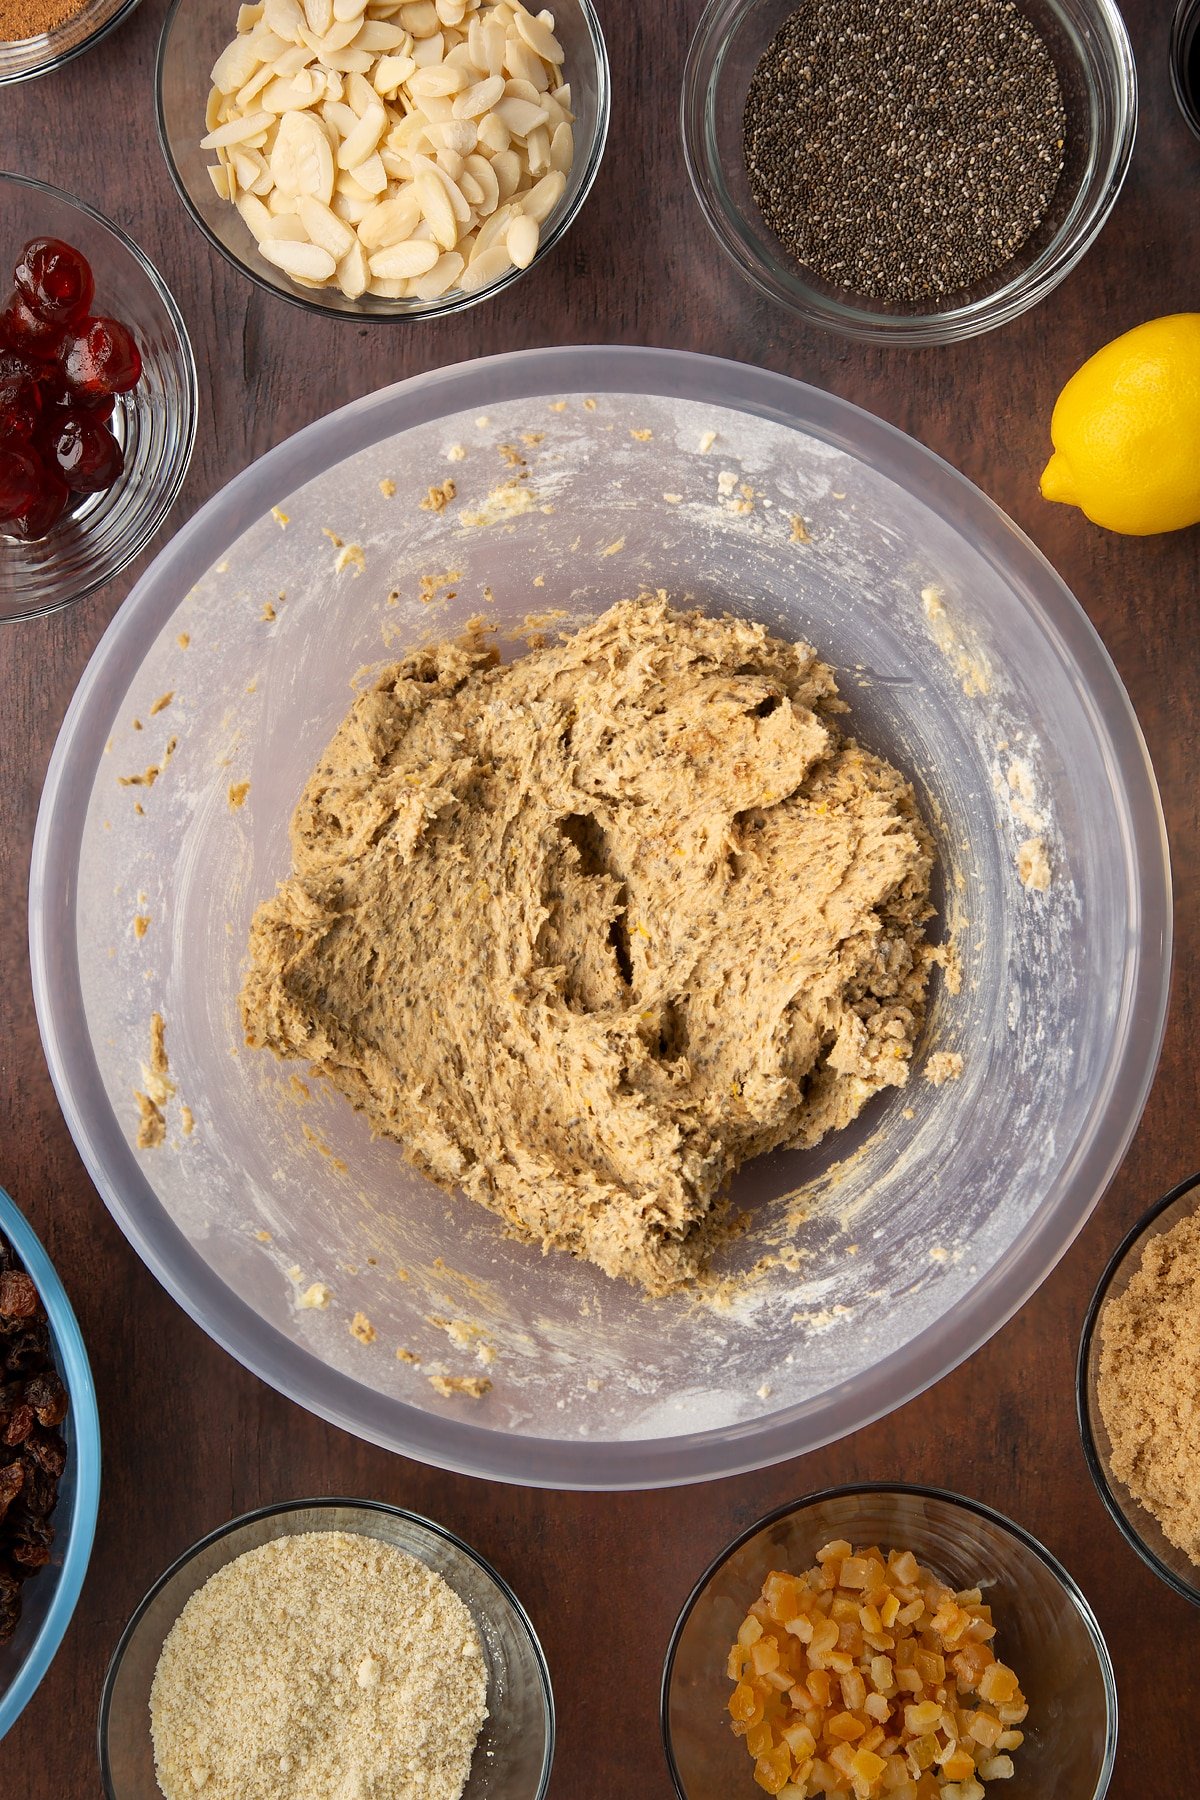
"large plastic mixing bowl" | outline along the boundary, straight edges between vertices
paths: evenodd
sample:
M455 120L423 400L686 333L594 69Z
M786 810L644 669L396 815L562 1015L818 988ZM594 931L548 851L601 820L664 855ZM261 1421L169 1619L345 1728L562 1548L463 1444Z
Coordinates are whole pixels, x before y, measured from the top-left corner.
M808 1450L881 1414L948 1371L1011 1315L1064 1252L1116 1169L1141 1111L1160 1047L1169 963L1169 871L1156 786L1129 702L1097 636L1050 567L983 495L916 443L843 402L764 371L674 352L595 347L538 351L442 370L369 397L309 427L241 475L186 526L137 586L103 639L75 696L48 774L31 875L32 961L44 1045L68 1123L98 1188L135 1247L185 1308L237 1357L287 1394L352 1431L430 1462L492 1477L565 1486L641 1486L722 1475ZM837 668L856 733L910 772L942 851L945 929L957 948L962 991L936 988L927 1045L963 1055L961 1080L912 1079L815 1152L772 1156L742 1171L733 1192L756 1226L722 1257L722 1274L768 1262L725 1306L645 1299L588 1267L508 1241L488 1212L429 1186L339 1098L241 1043L236 1000L251 912L289 868L288 817L363 668L485 613L505 635L545 608L550 629L584 619L647 584L812 641ZM171 1082L163 1145L139 1152L137 1103L154 1011L164 1017ZM436 1389L428 1377L481 1374L481 1345L493 1386L481 1398ZM452 475L458 494L441 512L418 501ZM301 1304L319 1282L329 1305Z

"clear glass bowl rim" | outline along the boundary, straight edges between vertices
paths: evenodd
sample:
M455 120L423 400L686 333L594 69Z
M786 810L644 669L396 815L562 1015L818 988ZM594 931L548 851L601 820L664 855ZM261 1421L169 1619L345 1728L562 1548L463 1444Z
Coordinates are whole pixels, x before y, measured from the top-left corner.
M1044 1564L1075 1607L1096 1650L1104 1687L1107 1719L1105 1756L1094 1798L1098 1800L1107 1792L1115 1761L1118 1721L1118 1698L1115 1673L1104 1635L1086 1596L1063 1565L1033 1534L999 1511L983 1503L948 1490L920 1484L871 1482L846 1484L822 1489L778 1506L750 1525L718 1553L690 1591L673 1629L664 1661L660 1690L660 1728L668 1769L678 1800L689 1800L675 1761L669 1723L670 1686L679 1642L696 1603L727 1561L762 1530L809 1507L840 1499L893 1496L932 1500L981 1519L1016 1540Z
M1182 1181L1154 1204L1129 1230L1111 1256L1093 1294L1082 1328L1076 1367L1076 1408L1085 1460L1098 1494L1121 1534L1146 1565L1176 1594L1200 1608L1200 1570L1195 1588L1181 1579L1146 1543L1120 1505L1096 1443L1089 1416L1088 1397L1089 1366L1096 1329L1111 1283L1129 1255L1151 1236L1158 1220L1169 1208L1200 1186L1200 1172Z
M674 1486L752 1470L796 1456L799 1427L810 1450L868 1424L941 1379L1013 1316L1047 1276L1089 1217L1128 1148L1152 1083L1165 1027L1172 935L1170 863L1161 802L1137 719L1108 652L1073 595L1037 548L980 489L917 441L851 403L775 372L684 351L586 344L519 351L444 367L384 388L308 425L241 472L174 534L109 625L77 686L50 761L36 827L30 881L30 957L37 1016L52 1081L74 1141L110 1212L152 1272L204 1331L262 1379L318 1415L372 1442L455 1472L533 1486L615 1491ZM271 1329L212 1272L157 1203L148 1209L110 1179L100 1140L75 1091L99 1081L91 1048L64 1026L64 1014L81 1009L77 962L69 970L69 990L48 975L51 939L75 904L72 849L53 828L59 791L70 778L75 735L94 729L91 712L108 710L97 695L108 654L117 655L137 614L142 642L150 641L174 608L163 595L176 577L182 593L227 546L229 519L244 520L248 485L257 516L313 475L312 459L349 452L418 422L525 396L575 390L707 398L719 372L736 385L715 404L789 424L848 450L912 492L919 477L897 472L898 451L920 463L922 502L946 512L948 488L958 529L974 531L976 548L1036 591L1038 615L1056 640L1069 621L1078 639L1068 654L1090 691L1097 730L1121 763L1147 930L1125 984L1120 1050L1113 1052L1109 1089L1130 1098L1117 1126L1111 1106L1098 1109L1093 1138L1077 1147L1057 1193L967 1297L909 1343L903 1353L859 1380L848 1425L846 1397L836 1388L732 1433L720 1428L658 1441L522 1438L377 1398Z
M57 1272L35 1232L5 1189L0 1188L0 1228L37 1287L50 1322L52 1337L60 1358L74 1423L75 1495L65 1552L53 1599L15 1680L0 1696L0 1739L8 1732L32 1697L58 1651L80 1595L93 1544L100 1494L101 1448L99 1416L94 1383L80 1327Z
M547 1742L536 1800L543 1800L548 1790L556 1743L556 1713L551 1680L546 1655L525 1608L508 1583L483 1555L450 1529L414 1511L383 1501L333 1495L325 1495L260 1506L217 1526L180 1554L151 1585L130 1617L111 1656L103 1681L97 1724L97 1739L101 1778L107 1800L121 1800L111 1782L107 1750L108 1725L113 1688L129 1645L146 1611L166 1585L197 1556L232 1533L253 1524L298 1512L346 1509L404 1519L448 1543L477 1565L499 1588L530 1643L539 1674L546 1722Z
M987 296L960 307L927 313L892 316L874 313L809 289L804 299L780 293L744 248L731 220L739 216L719 199L723 186L719 169L714 179L706 127L708 100L732 31L755 0L709 0L688 46L680 98L679 119L685 162L694 197L722 252L759 293L797 318L857 341L896 345L929 345L962 341L1008 323L1040 302L1069 275L1097 238L1119 196L1131 162L1138 122L1138 86L1136 64L1124 19L1114 0L1089 0L1110 41L1120 102L1103 187L1092 206L1067 235L1061 232L1047 248L1055 251L1034 280L1027 270ZM728 13L727 29L718 34L718 22Z
M76 57L91 49L124 21L136 10L142 0L123 0L121 4L89 34L79 42L64 50L53 50L54 32L47 34L51 48L44 60L23 69L0 74L0 88L41 77L65 65Z
M1185 37L1191 31L1191 44L1200 55L1200 0L1179 0L1172 21L1169 45L1169 66L1173 93L1183 119L1195 137L1200 138L1200 91L1190 97L1185 89L1182 65L1186 46Z
M541 237L534 258L526 269L513 268L497 281L475 293L452 292L414 309L387 311L373 307L357 310L326 305L311 293L274 284L235 254L210 228L196 206L171 151L163 105L164 73L169 38L179 15L194 0L171 0L162 25L154 64L155 120L159 145L170 179L192 222L226 262L263 292L307 312L343 322L388 324L419 323L457 313L502 294L542 261L569 230L591 193L603 159L611 117L611 69L604 34L592 0L577 0L596 55L597 97L597 122L578 192L549 233Z
M125 231L91 204L49 182L0 167L0 189L7 181L49 195L52 199L83 214L115 239L143 272L168 315L180 354L180 377L187 408L180 439L183 447L175 472L137 533L128 540L113 565L84 580L70 594L53 596L41 604L0 619L0 628L54 613L85 600L117 578L159 533L173 507L187 475L196 442L199 408L197 367L187 328L177 302L155 264Z

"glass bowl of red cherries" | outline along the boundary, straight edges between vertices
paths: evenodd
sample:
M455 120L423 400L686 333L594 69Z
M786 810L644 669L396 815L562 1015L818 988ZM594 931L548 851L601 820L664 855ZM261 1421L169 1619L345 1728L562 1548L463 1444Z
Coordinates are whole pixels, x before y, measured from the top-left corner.
M0 285L0 621L50 612L90 595L112 578L144 547L163 521L184 479L196 432L197 376L182 317L160 275L132 240L84 203L32 179L0 172L0 283L11 269L9 286Z

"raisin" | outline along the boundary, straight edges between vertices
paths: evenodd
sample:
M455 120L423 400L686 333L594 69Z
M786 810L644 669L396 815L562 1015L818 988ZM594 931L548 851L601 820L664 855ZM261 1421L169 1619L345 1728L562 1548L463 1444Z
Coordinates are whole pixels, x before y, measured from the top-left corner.
M54 1538L54 1528L46 1519L29 1517L18 1522L15 1528L9 1552L14 1564L21 1565L27 1570L34 1570L45 1566L49 1561Z
M36 1321L32 1323L26 1322L9 1337L0 1347L4 1368L11 1374L30 1374L44 1368L49 1360L49 1330L43 1321Z
M18 1460L0 1468L0 1521L4 1517L15 1498L22 1492L26 1478L26 1467L23 1461Z
M23 1401L35 1411L40 1426L47 1427L57 1426L65 1417L68 1407L67 1391L56 1370L47 1369L31 1376L24 1388Z
M21 1593L19 1580L11 1573L3 1570L0 1574L0 1644L5 1644L14 1634L21 1615Z
M67 1412L68 1396L51 1356L49 1324L34 1284L0 1237L0 1308L0 1364L0 1445L7 1445L12 1460L0 1464L0 1645L14 1632L20 1613L20 1585L50 1561L55 1533L51 1522L68 1453L66 1441L56 1428ZM0 1798L6 1790L0 1781Z
M25 1271L11 1270L0 1275L0 1316L13 1319L22 1320L36 1317L40 1311L40 1302L35 1285Z
M24 1446L24 1456L42 1472L57 1481L64 1471L67 1451L65 1441L59 1433L52 1431L42 1431L34 1428Z
M14 1409L4 1431L2 1441L4 1445L10 1447L23 1444L32 1430L35 1422L35 1417L32 1407L26 1404L21 1404Z
M27 1515L41 1520L54 1510L57 1498L57 1479L42 1468L32 1455L28 1445L23 1445L20 1453L21 1465L24 1471L24 1483L20 1503L13 1516L14 1522L20 1517Z

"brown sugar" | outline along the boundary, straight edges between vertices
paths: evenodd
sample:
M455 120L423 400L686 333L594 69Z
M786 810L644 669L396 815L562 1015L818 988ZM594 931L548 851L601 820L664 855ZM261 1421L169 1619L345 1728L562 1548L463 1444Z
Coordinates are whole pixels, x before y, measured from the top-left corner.
M1200 1215L1186 1218L1148 1243L1125 1292L1105 1303L1100 1318L1099 1407L1112 1444L1111 1472L1158 1521L1167 1539L1200 1567Z

